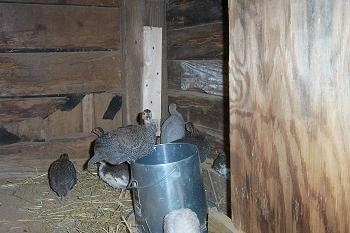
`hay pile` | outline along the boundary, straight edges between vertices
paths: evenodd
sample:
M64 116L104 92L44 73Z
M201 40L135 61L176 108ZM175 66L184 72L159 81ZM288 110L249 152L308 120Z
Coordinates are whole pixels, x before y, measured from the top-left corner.
M119 199L120 191L112 188L99 179L98 175L87 171L78 172L78 182L71 192L62 200L54 193L50 190L46 173L36 176L32 178L28 178L21 182L2 185L2 188L29 189L35 190L36 186L38 191L34 192L28 205L24 208L30 218L22 220L24 221L42 223L46 229L42 232L63 232L92 233L99 232L109 233L136 232L135 226L133 226L132 219L133 214L132 203L129 191L125 197ZM29 197L22 197L27 199Z

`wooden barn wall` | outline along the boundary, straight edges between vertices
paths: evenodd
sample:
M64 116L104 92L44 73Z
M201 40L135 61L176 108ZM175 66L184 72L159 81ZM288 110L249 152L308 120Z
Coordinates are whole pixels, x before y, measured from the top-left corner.
M200 129L208 133L213 144L221 150L228 141L228 119L225 115L225 109L228 109L227 88L228 73L227 70L228 48L227 44L228 40L228 31L224 29L227 24L227 2L219 0L169 0L167 3L167 10L166 14L167 22L167 54L168 84L168 101L176 103L185 120L191 121Z
M82 149L68 149L75 156L82 156L89 157L89 136L82 133L89 133L96 125L108 130L122 125L122 113L121 109L123 92L123 84L121 78L121 31L120 26L121 16L120 3L116 0L19 0L0 0L0 146L0 155L1 159L12 148L29 146L41 148L45 143L58 138L69 138L67 146L71 148L72 140L83 141L86 145L85 154ZM5 145L11 137L16 138L20 142L12 145ZM52 156L56 157L60 152L57 146L53 146ZM21 158L19 152L12 158Z
M278 233L285 232L312 233L350 233L350 105L350 26L350 2L345 0L333 1L322 0L318 1L299 0L295 1L263 0L259 1L237 0L230 0L229 6L230 48L229 74L230 90L230 124L232 187L232 220L247 233Z

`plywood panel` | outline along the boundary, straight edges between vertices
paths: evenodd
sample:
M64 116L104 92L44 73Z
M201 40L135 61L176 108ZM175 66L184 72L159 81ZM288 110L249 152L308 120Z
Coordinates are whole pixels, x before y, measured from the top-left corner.
M216 22L222 22L224 17L224 5L227 5L226 1L218 0L170 0L167 4L167 29L173 29L185 27Z
M218 59L222 59L227 56L226 52L224 49L224 38L223 23L213 23L211 24L206 24L198 26L182 28L183 29L168 30L167 33L168 55L168 60L179 60Z
M230 0L230 123L232 187L232 220L246 232L278 233L282 232L319 233L341 233L350 232L350 143L350 105L350 58L349 54L350 38L349 16L350 1L277 1L244 1Z
M42 95L47 94L84 93L104 91L117 89L121 86L119 52L99 51L101 52L83 52L51 53L6 53L0 54L0 96L6 97L11 96Z
M228 95L228 80L227 65L227 61L217 60L183 60L179 61L175 60L169 60L168 63L168 88L178 90L188 90L200 92L204 92L208 94L219 95L219 96Z
M120 0L63 0L65 1L59 0L0 0L0 4L2 2L6 2L29 3L36 3L49 4L68 5L78 5L95 6L114 7L115 7L119 6Z
M120 18L119 9L115 8L72 6L50 5L28 4L0 3L0 26L1 30L0 43L0 49L39 49L84 48L112 48L117 49L120 44L119 22Z
M39 117L44 118L57 110L59 105L63 105L66 101L65 97L45 97L43 98L21 98L23 99L17 98L12 99L4 98L0 99L0 122L3 123L13 122L20 121L30 118Z

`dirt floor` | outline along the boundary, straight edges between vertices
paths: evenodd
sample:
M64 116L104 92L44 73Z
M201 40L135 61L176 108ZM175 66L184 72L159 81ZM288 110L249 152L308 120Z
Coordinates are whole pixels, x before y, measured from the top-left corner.
M119 198L119 191L111 188L98 179L96 175L87 172L83 172L78 174L78 183L65 199L58 198L56 194L50 190L47 179L47 174L38 174L36 177L19 180L13 179L4 179L0 180L0 232L31 232L36 233L47 232L60 233L64 232L75 233L85 233L102 232L111 233L128 232L126 225L123 221L132 213L132 203L128 192L125 197Z

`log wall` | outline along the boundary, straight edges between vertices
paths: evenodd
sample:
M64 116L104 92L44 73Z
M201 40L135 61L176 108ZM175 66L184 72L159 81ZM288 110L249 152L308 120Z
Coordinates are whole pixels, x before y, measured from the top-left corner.
M350 123L350 91L350 52L349 1L308 1L304 0L292 1L267 0L255 1L246 1L230 0L229 6L230 12L230 59L229 63L230 99L230 124L232 183L232 220L247 233L276 233L285 232L312 233L343 233L350 232Z
M228 75L227 68L228 49L227 45L228 39L227 28L225 31L225 26L227 23L227 4L219 0L206 1L198 0L188 0L184 1L176 0L169 0L167 3L167 49L168 89L168 103L175 102L183 115L185 120L191 121L198 127L211 134L213 140L219 143L220 150L224 150L224 146L228 144L228 129L226 133L225 126L228 126L228 118L224 116L224 110L228 103L228 89L224 87L227 86Z
M19 137L21 142L30 147L35 148L38 142L42 142L43 156L47 152L53 158L69 149L54 145L55 140L65 140L71 144L82 139L87 146L86 150L70 150L73 158L89 159L89 144L84 133L89 133L95 126L102 126L106 131L122 125L122 107L124 96L122 77L121 46L121 5L119 0L68 0L64 1L54 0L0 0L0 127ZM15 174L16 169L13 164L6 161L6 150L4 146L0 146L0 153L1 163ZM38 163L38 169L47 169ZM14 149L17 145L11 145Z

